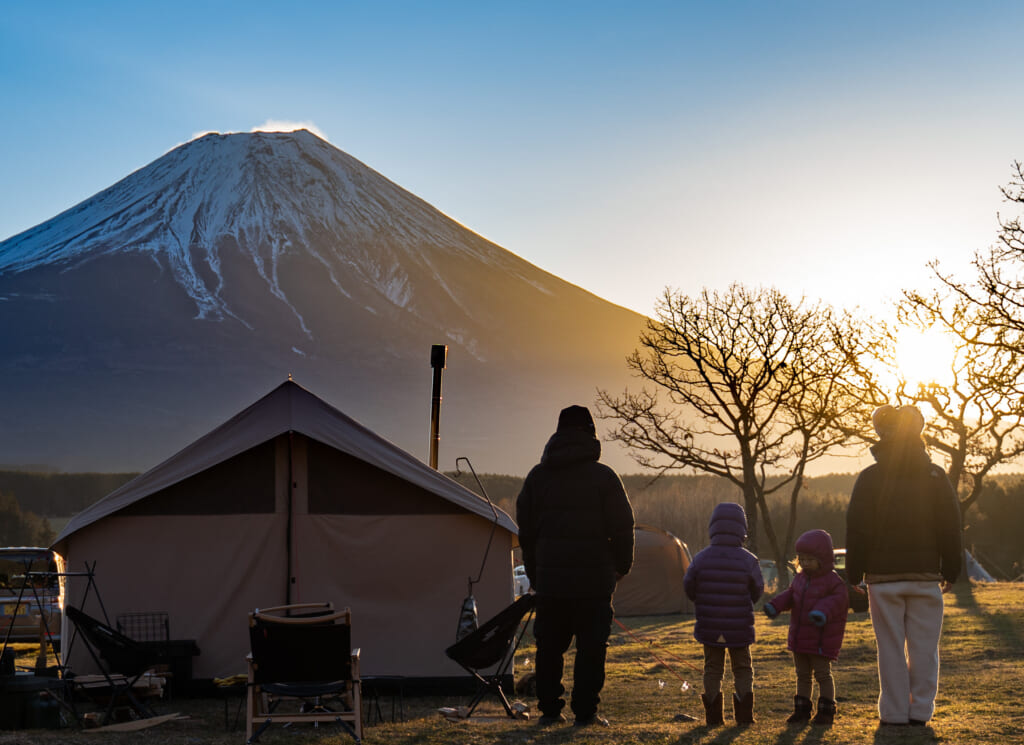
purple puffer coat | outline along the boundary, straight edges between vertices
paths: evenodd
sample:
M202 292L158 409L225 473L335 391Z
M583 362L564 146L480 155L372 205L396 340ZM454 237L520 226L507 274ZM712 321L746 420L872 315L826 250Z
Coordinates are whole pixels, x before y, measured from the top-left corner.
M753 605L763 594L763 579L757 557L742 547L747 531L745 512L740 504L722 503L715 507L708 527L712 543L695 556L684 577L684 591L695 604L696 616L694 635L697 641L707 645L725 647L743 647L754 643L755 633Z
M813 572L803 570L797 574L789 588L772 599L770 603L778 612L791 611L788 641L788 649L794 652L824 656L836 661L842 645L848 612L848 590L843 580L834 570L833 544L829 534L822 530L812 530L800 536L795 545L797 552L813 555L821 563L821 567ZM816 626L809 617L810 611L819 610L826 616L826 624L821 627Z

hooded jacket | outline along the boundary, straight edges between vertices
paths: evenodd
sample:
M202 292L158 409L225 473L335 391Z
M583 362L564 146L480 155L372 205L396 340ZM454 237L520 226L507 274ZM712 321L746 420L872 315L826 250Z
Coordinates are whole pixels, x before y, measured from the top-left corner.
M611 597L618 578L630 572L633 561L634 539L634 518L631 506L620 479L613 469L599 462L601 444L592 431L576 427L557 430L547 442L540 463L530 471L517 498L516 511L525 570L535 592L541 596L580 598Z
M795 546L797 552L812 555L819 561L821 567L812 571L802 568L789 587L769 602L779 612L791 611L787 648L792 652L818 655L837 660L844 636L849 604L847 585L834 570L834 556L831 536L824 530L812 530L801 535L797 540ZM823 627L816 626L808 615L815 610L822 612L827 620Z
M961 570L963 556L959 504L954 489L944 471L931 462L920 439L884 436L871 450L877 463L863 470L855 483L847 513L847 574L850 584L859 584L866 574L907 577L932 575L954 583Z
M734 503L721 503L714 508L709 526L711 544L695 556L684 577L684 590L695 605L696 620L693 635L701 643L713 646L730 647L748 646L755 641L755 633L753 605L763 594L763 579L757 557L742 546L747 534L747 523L745 513L741 505Z

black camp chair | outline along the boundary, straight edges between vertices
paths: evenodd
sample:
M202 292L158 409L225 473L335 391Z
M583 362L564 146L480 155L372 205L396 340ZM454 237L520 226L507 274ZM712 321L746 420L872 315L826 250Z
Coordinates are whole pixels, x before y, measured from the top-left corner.
M506 675L522 637L529 623L529 616L523 624L524 616L532 615L537 597L531 593L521 597L482 625L446 649L446 655L470 673L479 683L478 690L468 707L466 718L470 717L475 709L489 692L498 697L509 717L518 718L501 687L501 679ZM497 665L496 669L488 675L480 671Z
M110 723L114 711L119 703L131 707L135 716L141 719L156 716L155 712L134 694L133 687L142 675L160 661L159 651L133 640L108 625L72 606L66 606L65 614L83 640L86 648L105 680L109 691L109 701L100 726Z
M351 611L347 608L335 612L330 603L304 603L258 609L249 614L250 646L247 701L247 743L253 743L272 723L337 722L360 744L362 735L361 700L361 683L359 667L360 649L351 649Z

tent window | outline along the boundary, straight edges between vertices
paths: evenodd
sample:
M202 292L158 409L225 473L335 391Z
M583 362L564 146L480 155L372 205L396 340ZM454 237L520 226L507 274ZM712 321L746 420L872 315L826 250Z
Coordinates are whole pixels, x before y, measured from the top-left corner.
M200 515L273 513L275 509L275 447L273 441L268 441L197 474L189 477L127 507L118 514L124 515Z
M445 499L365 462L314 440L308 440L308 507L310 513L321 514L402 515L463 513L463 509Z

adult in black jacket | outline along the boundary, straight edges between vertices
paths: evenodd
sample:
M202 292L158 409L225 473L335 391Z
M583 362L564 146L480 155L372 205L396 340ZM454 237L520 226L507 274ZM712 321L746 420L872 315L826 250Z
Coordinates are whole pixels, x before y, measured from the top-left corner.
M605 658L613 611L611 601L617 580L629 572L633 562L634 514L620 479L610 467L599 463L600 446L590 412L583 406L570 406L560 412L557 429L548 441L540 463L529 472L516 502L517 520L526 573L537 596L535 621L537 698L543 724L564 721L563 656L575 636L576 654L571 705L577 726L608 722L596 713L605 676Z
M956 493L944 471L929 460L921 435L924 419L915 406L877 408L873 418L879 441L871 450L877 462L863 471L855 483L847 514L847 574L851 584L867 583L877 650L880 690L878 709L882 723L924 725L932 716L938 683L939 661L938 649L944 606L942 594L950 590L961 570L963 556L959 507Z

